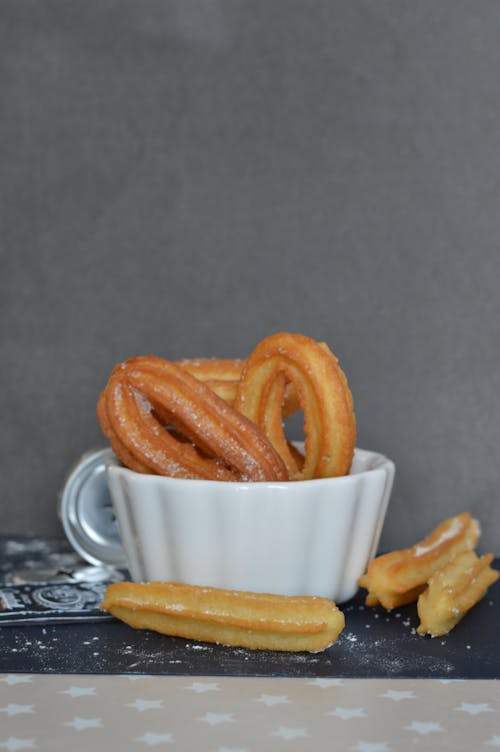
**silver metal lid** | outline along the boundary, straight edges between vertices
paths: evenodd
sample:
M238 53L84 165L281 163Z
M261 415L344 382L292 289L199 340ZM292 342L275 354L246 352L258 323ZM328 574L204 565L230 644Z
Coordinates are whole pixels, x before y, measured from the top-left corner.
M88 452L82 456L71 471L64 485L59 501L59 515L67 538L72 546L79 555L92 564L102 564L117 567L126 567L126 561L120 538L106 479L106 463L115 457L112 450L107 448Z

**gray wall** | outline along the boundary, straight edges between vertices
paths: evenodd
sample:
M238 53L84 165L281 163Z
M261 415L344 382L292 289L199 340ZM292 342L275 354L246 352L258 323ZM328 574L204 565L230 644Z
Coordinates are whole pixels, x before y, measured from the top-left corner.
M299 331L327 341L340 359L352 386L358 421L358 445L386 453L397 463L397 480L382 542L383 547L408 545L446 516L470 509L483 523L482 549L499 552L500 278L500 3L483 1L287 0L30 1L0 1L1 379L1 532L62 535L56 515L56 497L68 468L84 450L105 444L95 418L95 401L114 363L129 356L152 353L171 358L206 355L245 356L262 337L277 330Z

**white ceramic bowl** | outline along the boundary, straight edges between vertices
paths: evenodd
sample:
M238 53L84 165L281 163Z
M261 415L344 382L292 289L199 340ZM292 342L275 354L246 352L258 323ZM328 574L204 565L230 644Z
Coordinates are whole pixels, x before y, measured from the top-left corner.
M357 591L357 581L376 551L392 487L395 469L392 461L377 453L356 449L350 475L344 477L291 482L238 483L179 479L135 473L113 460L107 466L108 484L130 573L135 581L175 581L207 586L291 595L316 595L328 597L339 603L350 599Z

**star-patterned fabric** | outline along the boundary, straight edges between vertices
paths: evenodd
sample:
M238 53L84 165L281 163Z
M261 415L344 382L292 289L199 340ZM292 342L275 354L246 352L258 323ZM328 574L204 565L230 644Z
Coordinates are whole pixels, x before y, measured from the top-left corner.
M0 752L70 750L77 752L90 749L157 750L209 750L215 752L263 752L279 750L343 750L355 752L397 752L402 749L423 750L500 750L500 683L492 681L341 679L239 678L127 675L94 675L0 674Z

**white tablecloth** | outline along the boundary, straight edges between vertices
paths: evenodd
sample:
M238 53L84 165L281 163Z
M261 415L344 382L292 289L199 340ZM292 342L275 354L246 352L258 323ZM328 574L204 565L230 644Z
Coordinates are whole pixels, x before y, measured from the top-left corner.
M339 679L237 678L178 676L0 674L0 750L28 750L76 752L80 750L178 750L212 752L322 751L397 752L404 750L449 750L486 751L500 748L500 681Z

